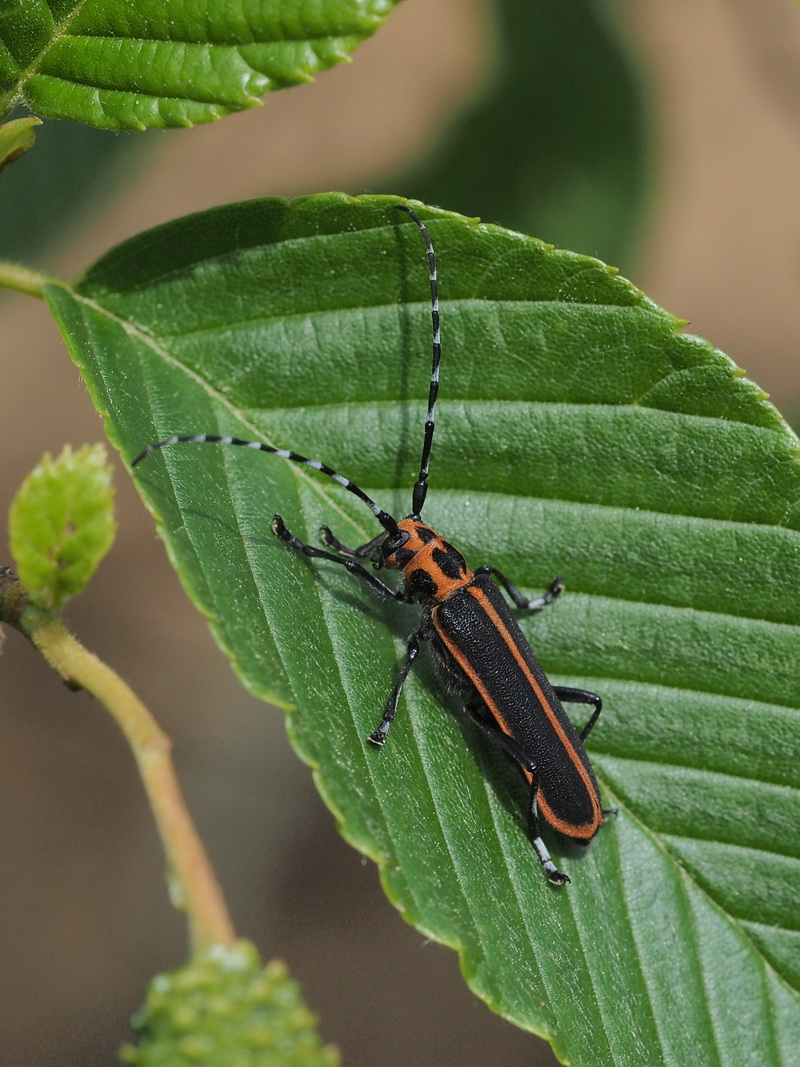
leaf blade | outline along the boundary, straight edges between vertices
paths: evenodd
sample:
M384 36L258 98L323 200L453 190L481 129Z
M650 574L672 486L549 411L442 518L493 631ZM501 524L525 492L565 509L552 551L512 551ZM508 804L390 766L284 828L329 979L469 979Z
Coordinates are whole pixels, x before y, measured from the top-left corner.
M445 355L428 520L465 550L473 565L491 562L533 591L565 572L569 591L557 606L521 623L554 680L596 688L607 706L589 745L605 792L622 810L584 855L565 858L574 885L549 893L523 832L522 799L514 773L446 709L455 710L428 666L410 679L389 746L377 754L365 743L387 697L415 613L390 611L354 590L346 575L291 556L268 532L275 509L304 538L328 521L349 544L374 535L368 516L347 493L302 469L239 450L196 446L164 451L139 479L183 578L251 688L297 702L289 731L349 841L379 862L386 891L410 922L460 951L468 982L495 1010L553 1040L560 1055L574 1063L657 1063L682 1064L691 1046L711 1063L752 1062L756 1043L785 1059L798 1024L794 920L789 902L800 887L800 843L779 828L797 825L798 611L797 559L797 440L753 384L707 343L678 334L679 323L602 265L492 227L424 208L439 256ZM418 234L391 211L392 199L332 196L237 205L189 218L127 242L89 270L76 291L51 289L51 303L114 440L128 456L171 432L218 432L255 437L329 461L386 506L404 513L416 468L430 344L425 265ZM757 975L763 990L751 1041L724 990L750 988ZM771 859L780 845L782 867L758 883L759 907L779 932L759 930L747 851ZM686 975L675 1011L674 974Z
M196 0L169 0L119 4L108 0L74 0L56 5L18 5L0 23L0 101L7 107L21 101L42 117L70 119L105 129L143 129L151 127L182 127L215 120L228 113L258 104L264 93L313 80L314 75L348 58L350 53L384 22L397 0L330 0L323 5L306 0L289 6L279 0L241 7Z

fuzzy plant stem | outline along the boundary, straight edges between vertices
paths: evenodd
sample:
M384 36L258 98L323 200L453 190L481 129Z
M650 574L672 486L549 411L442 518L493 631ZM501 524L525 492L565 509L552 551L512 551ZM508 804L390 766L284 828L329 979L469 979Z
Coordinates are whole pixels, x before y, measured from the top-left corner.
M194 949L203 949L219 943L229 947L234 943L235 935L220 888L185 804L171 757L172 742L129 686L110 668L80 644L54 612L30 603L24 588L15 575L3 568L0 574L0 618L24 634L69 685L87 690L104 706L120 727L133 752L158 828L167 857L173 903L187 913Z

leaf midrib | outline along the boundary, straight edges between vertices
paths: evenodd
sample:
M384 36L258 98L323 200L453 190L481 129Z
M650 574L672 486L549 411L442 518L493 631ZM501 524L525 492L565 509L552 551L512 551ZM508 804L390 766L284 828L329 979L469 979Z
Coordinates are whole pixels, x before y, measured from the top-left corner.
M60 40L69 35L69 27L79 15L83 7L90 0L76 0L71 12L65 15L60 23L53 20L53 32L46 46L38 54L26 68L19 68L19 75L16 88L7 94L7 100L17 100L21 98L23 86L32 77L37 73L44 59L50 51Z
M245 49L291 47L307 45L319 56L318 45L329 43L342 50L354 39L361 41L366 34L363 27L341 28L337 31L309 32L297 37L287 36L279 38L252 39L242 42L218 42L211 40L192 40L179 37L125 36L113 32L76 34L70 33L70 27L79 16L86 0L78 0L71 12L63 17L59 23L53 22L53 32L47 43L26 67L21 67L9 50L8 55L14 62L17 72L16 82L0 99L0 116L25 99L25 87L34 77L42 77L64 85L134 96L145 101L196 103L212 110L226 107L230 103L213 96L207 99L190 92L182 94L145 92L139 89L114 85L98 85L96 80L85 81L41 70L47 59L61 41L70 38L76 41L117 41L121 47L148 45L175 45L208 50L226 50L236 54L253 76L264 79L267 86L275 86L276 81L253 65L244 53ZM244 98L252 104L258 103L261 97L247 93Z

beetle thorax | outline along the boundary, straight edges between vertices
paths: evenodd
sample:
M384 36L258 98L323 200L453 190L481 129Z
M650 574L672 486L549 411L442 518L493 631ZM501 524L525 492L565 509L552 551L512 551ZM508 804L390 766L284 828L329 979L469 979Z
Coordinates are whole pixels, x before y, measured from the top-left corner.
M447 599L452 593L470 583L474 579L462 554L453 546L416 518L410 517L398 522L399 530L409 536L406 542L384 560L385 565L401 569L408 590L413 600L423 603L439 603Z

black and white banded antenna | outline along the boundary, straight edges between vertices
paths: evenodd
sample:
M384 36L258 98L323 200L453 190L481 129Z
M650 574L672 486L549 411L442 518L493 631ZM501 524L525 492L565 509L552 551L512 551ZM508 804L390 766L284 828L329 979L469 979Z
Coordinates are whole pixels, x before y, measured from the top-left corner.
M306 457L294 451L276 448L256 441L242 439L231 436L202 433L190 435L175 435L149 445L133 460L131 465L135 466L156 450L174 445L189 443L208 443L238 446L275 455L298 464L306 466L325 474L363 501L390 535L398 533L397 521L377 504L356 484L333 469L320 461Z
M439 372L441 357L441 343L437 269L435 252L426 226L414 210L404 204L396 204L397 208L407 213L418 227L426 245L429 265L429 278L431 297L432 343L432 362L424 436L419 475L413 489L412 498L412 517L419 519L427 494L430 456L435 425L435 414L439 385Z
M366 504L378 521L392 538L399 536L397 520L383 509L356 484L321 461L309 458L293 451L274 447L257 441L243 439L228 435L197 433L193 434L176 434L151 444L135 457L130 466L135 467L155 451L178 444L201 443L232 445L271 454L318 471L335 481ZM403 204L394 205L409 215L422 234L428 253L433 341L432 346L432 366L419 475L412 492L412 516L418 519L427 494L430 453L435 425L435 412L439 381L439 369L441 356L437 272L435 254L426 226L414 210Z

